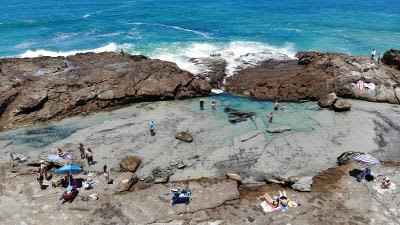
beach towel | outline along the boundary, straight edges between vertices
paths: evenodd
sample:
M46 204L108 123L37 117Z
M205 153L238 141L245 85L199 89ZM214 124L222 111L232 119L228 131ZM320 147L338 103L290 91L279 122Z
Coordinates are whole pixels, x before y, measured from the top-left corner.
M57 154L48 154L48 161L56 161L69 159L71 158L71 154L70 153L66 153L65 152L64 157L61 157Z
M259 204L264 211L265 212L267 213L279 210L281 208L279 207L273 207L265 201L263 201L260 203Z
M371 90L374 90L376 86L374 83L366 83L365 82L364 87Z
M358 89L361 89L361 91L364 87L364 81L360 80L358 81L357 81L356 85Z

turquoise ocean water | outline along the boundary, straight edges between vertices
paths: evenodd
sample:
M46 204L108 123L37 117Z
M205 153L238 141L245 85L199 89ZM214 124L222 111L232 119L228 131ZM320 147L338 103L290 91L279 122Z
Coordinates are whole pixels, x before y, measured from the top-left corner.
M368 55L371 49L375 48L380 52L392 48L400 48L400 1L396 0L264 0L144 0L98 0L94 1L82 0L56 1L52 0L2 0L0 10L0 57L14 56L29 57L44 55L58 56L88 51L117 51L121 48L129 52L176 62L179 66L192 72L202 70L187 60L194 57L206 57L217 52L229 62L228 72L232 72L242 63L255 61L273 57L281 57L280 53L293 57L296 52L302 50L335 51L358 55Z

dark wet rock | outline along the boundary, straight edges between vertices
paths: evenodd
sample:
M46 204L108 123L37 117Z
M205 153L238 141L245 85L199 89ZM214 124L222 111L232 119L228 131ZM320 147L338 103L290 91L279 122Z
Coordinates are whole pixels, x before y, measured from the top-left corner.
M335 102L338 98L336 94L334 93L330 93L323 96L323 97L318 100L318 105L323 108L328 108L332 107Z
M181 132L177 134L176 133L175 138L181 141L187 142L189 143L193 141L193 139L192 135L188 132Z
M251 118L256 114L253 112L241 112L237 111L239 112L229 112L228 115L229 121L232 123L242 122L248 120L246 119Z
M225 113L236 112L240 111L238 110L233 108L227 107L225 107L224 110Z
M122 158L119 164L122 170L134 173L139 166L141 162L141 161L138 157L131 155L127 155Z
M373 61L366 57L357 57L336 53L300 52L297 55L298 60L288 60L278 61L270 60L262 62L253 67L244 69L240 71L235 75L226 79L225 90L229 93L244 95L262 99L279 99L297 101L306 99L311 100L317 100L329 93L335 93L340 97L359 99L371 101L386 102L398 104L400 103L396 90L400 85L400 71L385 65ZM359 89L355 86L358 80L374 83L376 87L374 90L366 89Z
M337 158L337 163L340 165L344 165L348 164L353 161L354 161L354 160L353 156L357 154L359 154L362 152L358 152L348 151L343 153L338 157Z
M37 123L49 121L100 110L142 101L147 101L179 99L208 95L211 91L211 87L208 81L196 78L190 73L180 69L174 63L151 59L142 56L122 55L108 52L106 53L88 53L65 57L13 58L0 59L0 125L2 129L30 123Z
M210 85L214 88L221 88L223 85L223 81L226 76L226 72L225 69L227 65L227 62L222 58L218 55L212 55L211 57L205 58L194 58L190 60L193 63L202 68L203 68L203 72L198 75L206 78L209 79Z
M152 172L152 176L154 177L154 183L164 183L168 182L170 177L172 174L173 173L169 170L163 170L159 168L154 168Z
M268 128L267 127L267 132L272 133L282 133L288 131L289 131L292 129L288 126L272 126Z
M389 66L392 66L400 70L400 50L391 49L387 51L386 51L383 56L382 59L382 63L383 63Z
M333 110L337 112L349 111L351 108L351 103L347 101L342 99L338 99L338 101L337 99L333 105Z

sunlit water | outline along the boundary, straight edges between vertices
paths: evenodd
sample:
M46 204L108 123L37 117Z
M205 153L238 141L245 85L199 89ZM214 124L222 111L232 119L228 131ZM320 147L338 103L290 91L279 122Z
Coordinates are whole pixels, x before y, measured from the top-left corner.
M292 128L292 132L308 132L319 126L312 118L313 114L320 109L314 102L296 103L286 102L286 109L275 111L275 116L272 124L268 122L266 113L273 110L273 102L242 98L223 94L202 98L205 102L205 108L202 112L199 108L199 99L186 100L177 102L180 106L183 105L185 109L189 112L207 117L211 122L201 127L206 131L209 129L220 129L224 134L220 136L225 138L219 142L221 145L232 144L232 139L237 136L256 130L264 131L268 126L275 126L286 125ZM134 120L135 114L142 111L156 103L139 103L127 107L111 111L98 113L85 117L75 117L56 122L46 125L41 125L0 133L0 148L5 149L30 150L42 150L56 142L67 138L76 132L84 129L97 126L112 121L120 121L127 118ZM250 120L234 124L229 122L228 118L228 114L223 111L225 107L233 108L245 112L254 112L257 114ZM210 102L214 98L218 103L216 111L212 109ZM267 139L271 139L280 134L274 134L265 133Z

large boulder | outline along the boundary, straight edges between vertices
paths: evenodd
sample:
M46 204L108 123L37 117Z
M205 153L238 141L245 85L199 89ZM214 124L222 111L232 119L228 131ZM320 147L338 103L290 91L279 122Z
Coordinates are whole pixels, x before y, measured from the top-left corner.
M174 63L152 59L143 56L123 55L110 52L102 53L87 53L64 57L12 58L0 59L1 70L0 83L0 127L6 129L29 123L39 123L100 110L107 108L129 104L133 102L180 99L208 95L211 91L211 87L207 79L201 79L186 71L182 70Z
M400 50L390 49L390 50L385 52L382 58L382 62L387 65L390 66L392 66L400 70Z
M119 181L118 186L116 187L118 191L122 192L125 191L129 191L132 187L138 180L138 178L135 174L131 173L125 173L121 175Z
M336 94L334 93L330 93L323 96L323 97L318 100L318 103L320 107L324 108L328 108L332 106L338 98Z
M338 112L349 111L351 108L351 103L347 101L342 99L338 99L338 101L337 99L333 105L333 107L334 111Z
M187 142L189 143L193 141L193 139L192 135L188 132L181 132L177 134L176 133L175 138L181 141Z
M242 178L239 174L231 173L227 173L226 176L228 179L237 180L235 181L242 182Z
M119 164L122 170L134 173L139 166L141 162L141 161L138 157L131 155L127 155L122 158Z

